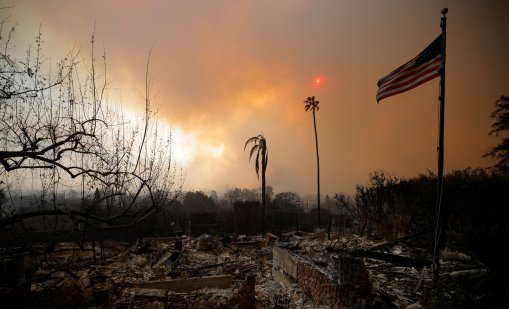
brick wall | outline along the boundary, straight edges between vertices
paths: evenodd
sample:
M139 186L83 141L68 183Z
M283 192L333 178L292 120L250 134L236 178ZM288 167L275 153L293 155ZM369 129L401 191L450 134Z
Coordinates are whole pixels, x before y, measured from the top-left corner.
M297 281L300 287L304 290L309 291L314 301L320 305L329 305L333 308L341 308L339 298L338 300L339 292L339 285L330 277L319 269L310 264L302 260L298 262L297 271L298 276Z
M362 259L346 254L340 256L337 264L339 264L337 271L332 274L315 265L303 258L281 248L274 247L273 252L274 259L273 264L275 269L282 272L287 278L296 280L299 286L310 294L314 301L319 305L326 305L332 308L363 308L372 303L371 289L371 285L368 272ZM296 268L296 275L292 272Z

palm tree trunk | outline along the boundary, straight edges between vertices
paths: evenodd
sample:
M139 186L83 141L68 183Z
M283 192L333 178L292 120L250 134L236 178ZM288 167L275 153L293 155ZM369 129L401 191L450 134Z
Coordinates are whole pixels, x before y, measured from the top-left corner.
M320 166L319 159L318 142L317 131L315 114L315 110L313 107L313 117L315 136L316 151L317 163L317 203L318 223L318 227L321 228L320 204Z
M266 197L266 182L265 178L266 164L267 164L265 160L265 151L262 155L262 233L265 234L265 217Z

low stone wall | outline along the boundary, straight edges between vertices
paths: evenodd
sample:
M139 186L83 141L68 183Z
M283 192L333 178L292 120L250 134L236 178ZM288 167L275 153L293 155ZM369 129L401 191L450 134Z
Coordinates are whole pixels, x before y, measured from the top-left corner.
M326 305L332 308L364 308L372 302L371 289L368 272L364 263L360 258L344 254L339 257L339 269L333 274L328 273L322 268L315 265L303 258L281 248L273 247L273 264L274 270L279 272L285 276L285 280L296 281L299 286L310 293L314 301L319 305Z
M306 261L300 260L297 266L297 282L302 289L310 291L312 297L315 302L320 305L328 305L333 307L331 308L341 308L339 304L340 300L338 299L339 293L339 284L336 282L326 274L319 269L308 263Z

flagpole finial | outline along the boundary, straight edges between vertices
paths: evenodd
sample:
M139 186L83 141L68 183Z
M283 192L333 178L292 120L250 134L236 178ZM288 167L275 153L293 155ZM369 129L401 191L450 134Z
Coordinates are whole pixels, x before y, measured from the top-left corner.
M448 12L448 8L446 7L442 9L441 14L445 16Z

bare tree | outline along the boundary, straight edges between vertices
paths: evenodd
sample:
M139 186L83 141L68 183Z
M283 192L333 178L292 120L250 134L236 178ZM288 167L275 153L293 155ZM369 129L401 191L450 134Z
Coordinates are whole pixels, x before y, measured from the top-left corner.
M74 222L106 227L132 226L159 210L164 205L171 204L180 194L183 180L178 178L178 171L171 153L171 132L164 132L156 125L150 97L149 69L150 53L147 60L144 122L140 124L133 123L107 101L108 84L105 52L102 56L101 73L98 72L95 51L95 29L92 34L89 66L77 59L85 59L78 50L71 50L56 66L56 72L51 74L52 67L42 53L42 36L40 30L34 45L29 47L24 58L16 57L11 42L16 27L12 27L5 33L7 22L4 18L0 25L0 43L3 47L0 51L0 132L2 138L0 145L0 177L7 179L10 174L22 175L38 170L47 170L52 172L53 202L56 196L56 183L65 182L73 184L81 183L82 193L82 208L64 208L55 206L50 209L44 207L27 212L13 211L9 213L4 212L0 220L0 227L23 221L28 218L46 216L65 216ZM111 207L107 214L98 208L109 203Z

